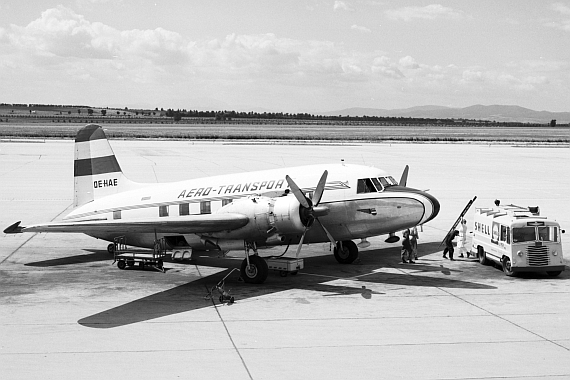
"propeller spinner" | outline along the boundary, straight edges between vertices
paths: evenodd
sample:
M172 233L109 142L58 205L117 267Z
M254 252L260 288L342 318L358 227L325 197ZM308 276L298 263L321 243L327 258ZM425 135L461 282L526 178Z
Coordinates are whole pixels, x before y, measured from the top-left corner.
M306 232L310 229L315 221L320 225L333 245L337 245L335 239L317 218L328 214L329 208L325 206L319 206L319 204L323 194L328 174L328 171L325 170L319 181L311 199L307 198L293 180L286 174L286 179L291 190L300 204L300 212L302 221L305 226L305 228L296 251L296 255L298 256L301 250L304 240Z

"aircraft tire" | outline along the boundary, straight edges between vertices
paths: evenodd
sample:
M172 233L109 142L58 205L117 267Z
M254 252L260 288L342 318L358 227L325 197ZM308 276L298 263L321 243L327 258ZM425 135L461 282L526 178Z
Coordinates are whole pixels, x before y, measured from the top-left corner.
M107 246L107 250L109 254L113 255L115 251L115 245L112 243L111 243Z
M337 261L342 264L349 264L353 262L358 258L358 248L353 241L348 240L341 243L339 241L334 249L334 256Z
M241 276L244 282L248 283L259 284L263 283L266 279L268 275L268 267L267 263L264 259L260 257L255 255L250 255L249 260L250 264L248 268L247 259L244 259L241 265Z

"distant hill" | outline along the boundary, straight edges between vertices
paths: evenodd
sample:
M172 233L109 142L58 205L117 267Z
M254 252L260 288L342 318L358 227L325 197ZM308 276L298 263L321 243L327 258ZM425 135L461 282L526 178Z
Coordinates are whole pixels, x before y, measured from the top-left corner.
M463 108L454 108L442 106L428 105L401 109L390 109L352 108L336 111L326 112L322 115L331 116L335 116L339 115L346 116L368 116L391 117L429 118L438 119L466 119L487 120L501 122L517 122L540 123L548 123L552 120L556 120L558 124L565 124L570 123L570 112L559 112L537 111L518 106L500 105L476 105Z

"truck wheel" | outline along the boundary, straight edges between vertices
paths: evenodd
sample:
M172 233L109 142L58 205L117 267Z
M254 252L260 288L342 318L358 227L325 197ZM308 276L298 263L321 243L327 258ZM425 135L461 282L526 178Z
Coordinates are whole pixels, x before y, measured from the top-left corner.
M349 264L353 262L358 258L358 248L354 242L350 240L346 241L338 242L334 250L334 256L337 261L342 264Z
M248 283L260 284L264 282L268 275L268 267L267 262L261 257L254 255L249 256L249 260L250 266L247 265L247 261L248 260L244 259L241 265L241 276L244 281Z
M548 271L546 272L548 276L552 277L556 277L561 274L562 271Z
M488 260L487 260L485 251L484 251L483 247L479 246L478 246L477 250L477 254L480 264L485 265L489 264L488 263Z
M124 260L119 260L117 263L118 268L120 269L124 269L126 268L126 264Z
M507 257L503 257L502 262L502 267L505 274L510 277L514 276L514 273L511 266L511 262L509 258Z

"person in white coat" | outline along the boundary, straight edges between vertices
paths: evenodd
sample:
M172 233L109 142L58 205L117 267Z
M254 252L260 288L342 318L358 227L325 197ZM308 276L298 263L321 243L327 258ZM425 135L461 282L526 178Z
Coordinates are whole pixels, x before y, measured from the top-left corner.
M464 252L468 258L470 256L469 249L468 251L466 245L467 231L466 220L462 218L461 222L461 226L460 224L458 239L457 244L457 248L459 252L459 257L464 257Z

